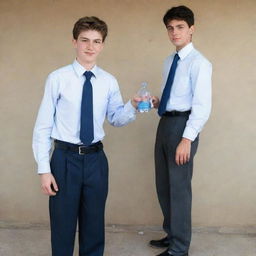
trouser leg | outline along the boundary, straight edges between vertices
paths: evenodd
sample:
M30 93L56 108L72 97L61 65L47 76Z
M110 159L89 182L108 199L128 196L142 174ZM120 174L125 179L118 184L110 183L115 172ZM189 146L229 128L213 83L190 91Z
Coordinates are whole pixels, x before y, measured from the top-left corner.
M169 224L169 227L165 228L169 233L168 234L170 241L170 250L173 255L178 256L187 253L190 245L191 237L191 202L192 198L191 183L193 168L193 158L196 152L198 144L198 137L191 145L191 154L190 161L184 165L178 166L175 162L175 157L176 149L182 138L182 135L186 125L187 118L183 117L169 117L165 118L162 118L159 125L159 134L156 141L160 141L160 147L158 146L158 142L156 142L156 146L158 153L156 156L156 180L158 180L157 185L158 196L164 216L164 226ZM169 198L167 195L166 188L168 183L168 190ZM161 192L163 190L162 185L163 185L165 193ZM164 165L161 161L165 161ZM166 180L168 175L168 181Z
M183 165L178 166L173 159L169 159L169 171L170 175L169 179L170 185L170 215L171 223L170 227L171 231L171 237L170 250L173 254L178 256L184 254L188 252L191 240L191 216L192 194L191 184L193 169L193 158L198 144L198 140L197 140L191 144L191 154L190 161Z
M51 196L49 202L51 230L52 254L54 256L72 256L73 254L78 212L80 200L80 196L82 176L82 162L80 156L76 156L75 154L58 149L55 149L51 161L51 168L53 176L54 176L59 189L56 196Z
M104 251L105 229L104 221L105 205L106 200L108 191L108 165L104 150L96 153L86 155L84 159L84 175L83 186L80 205L79 214L79 256L102 256Z
M164 129L164 125L162 121L160 121L157 132L155 147L155 171L156 187L158 198L163 215L164 219L163 224L163 228L165 232L166 232L169 239L170 239L170 203L169 182L169 175L167 157L164 147L164 142L163 144L164 139L163 137Z

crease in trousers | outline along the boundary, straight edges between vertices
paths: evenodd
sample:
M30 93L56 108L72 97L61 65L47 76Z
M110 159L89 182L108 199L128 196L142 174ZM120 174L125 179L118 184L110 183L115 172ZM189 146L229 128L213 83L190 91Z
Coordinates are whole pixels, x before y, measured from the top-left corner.
M163 116L160 120L157 131L155 147L155 168L156 186L158 198L164 218L163 224L163 228L170 242L169 251L173 256L179 256L188 253L191 240L191 214L192 194L191 183L193 171L193 159L197 150L199 140L198 136L191 144L191 154L189 162L183 165L179 166L175 163L175 157L176 149L181 140L189 114L186 116Z
M49 204L51 231L52 256L73 256L75 238L78 222L79 250L79 256L102 256L104 251L105 233L104 221L105 205L108 192L108 164L106 156L103 150L83 155L71 151L55 148L51 160L51 167L52 173L56 180L59 190L56 196L51 196L49 200Z

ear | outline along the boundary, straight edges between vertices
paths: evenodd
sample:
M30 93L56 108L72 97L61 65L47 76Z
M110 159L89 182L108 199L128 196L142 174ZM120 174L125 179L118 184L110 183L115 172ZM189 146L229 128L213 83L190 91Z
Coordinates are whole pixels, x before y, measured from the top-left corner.
M105 43L106 42L102 42L100 50L100 52L104 49Z
M191 36L194 32L195 30L195 29L194 25L192 25L189 29L190 31Z
M77 48L77 40L76 39L72 39L72 43L74 48Z

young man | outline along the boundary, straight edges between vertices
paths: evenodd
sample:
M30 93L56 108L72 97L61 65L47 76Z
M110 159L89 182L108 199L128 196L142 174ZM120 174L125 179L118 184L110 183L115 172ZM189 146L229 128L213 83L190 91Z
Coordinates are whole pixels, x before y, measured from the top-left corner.
M196 153L199 139L199 133L202 129L209 116L211 107L211 81L212 67L210 62L199 52L193 46L192 41L192 37L194 30L194 16L192 11L188 8L184 6L174 7L167 11L163 19L170 40L176 48L176 52L168 57L165 61L164 66L163 92L160 103L154 98L156 108L158 105L158 112L161 117L156 135L155 154L156 184L158 197L164 218L163 227L167 235L164 239L150 241L150 245L156 247L161 248L168 247L165 251L157 256L173 255L174 256L187 256L191 239L191 183L193 168L193 159Z
M33 137L33 150L38 166L38 172L41 178L41 186L44 193L50 196L49 205L51 229L52 256L72 256L73 252L77 221L79 226L79 256L102 256L104 249L104 212L108 189L108 165L101 141L104 136L103 123L106 116L111 125L122 126L134 120L137 104L135 98L124 106L116 79L110 74L96 66L96 60L103 48L105 39L107 35L107 24L96 17L83 17L76 22L73 29L73 43L76 53L76 60L70 65L61 68L51 73L46 82L45 91L36 122ZM54 150L50 162L50 154L53 139L54 141Z

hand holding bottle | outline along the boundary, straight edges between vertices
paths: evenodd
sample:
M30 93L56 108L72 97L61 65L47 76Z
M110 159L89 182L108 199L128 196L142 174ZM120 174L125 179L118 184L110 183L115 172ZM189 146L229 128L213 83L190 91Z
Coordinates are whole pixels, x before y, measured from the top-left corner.
M132 103L133 107L137 109L138 107L138 103L142 100L141 97L140 97L137 95L135 95L131 100L131 105Z
M147 85L149 85L145 82L143 82L142 84L141 82L141 87L137 94L135 95L131 101L132 105L139 110L137 111L141 113L145 112L149 112L151 108L155 108L157 109L159 105L159 98L156 96L150 96L150 92L147 89Z
M157 109L159 105L160 102L158 97L156 96L152 96L151 98L152 106Z
M149 112L151 108L151 103L150 98L151 100L150 93L147 89L147 83L145 82L144 81L141 85L141 87L137 94L140 99L140 101L138 103L138 112L142 113L145 112Z

